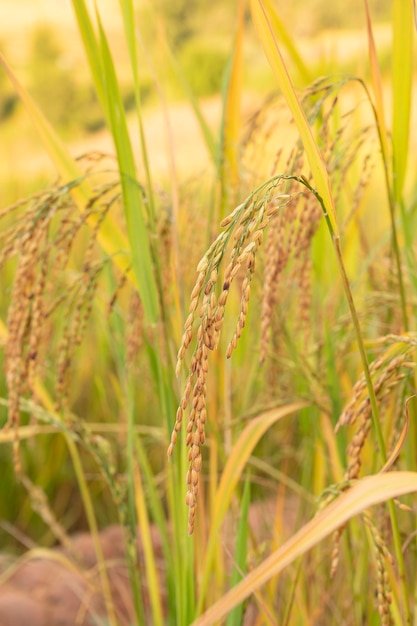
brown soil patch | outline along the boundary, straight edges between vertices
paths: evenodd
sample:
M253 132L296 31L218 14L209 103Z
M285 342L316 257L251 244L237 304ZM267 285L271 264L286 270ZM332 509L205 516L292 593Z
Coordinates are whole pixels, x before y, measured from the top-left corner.
M106 612L92 538L87 532L73 537L72 554L62 548L30 551L17 560L4 555L0 560L0 626L96 626L106 619ZM135 619L125 552L125 541L123 528L113 525L101 532L100 539L109 579L112 597L119 626L128 626L135 623ZM251 506L249 521L256 546L272 537L272 528L275 512L275 502L268 501ZM227 561L231 566L236 532L236 519L228 518L222 540ZM152 527L152 538L162 591L164 601L163 562L160 538L157 529ZM285 535L289 535L294 527L297 507L296 500L290 500L284 504ZM256 613L256 605L249 605L245 615L244 625L248 626L253 623ZM148 594L145 586L143 590L147 624L152 625ZM144 557L139 536L137 545L139 560ZM280 543L287 537L282 536Z
M18 561L8 566L3 572L4 583L0 587L0 626L94 626L106 616L106 608L101 590L100 579L92 540L89 534L83 532L73 539L73 550L75 557L64 550L57 548L38 555L36 551L27 554ZM135 622L132 600L129 591L129 579L125 556L123 529L119 526L111 526L101 533L100 538L118 622L122 626L127 626ZM155 551L159 551L159 540L155 533L154 541Z

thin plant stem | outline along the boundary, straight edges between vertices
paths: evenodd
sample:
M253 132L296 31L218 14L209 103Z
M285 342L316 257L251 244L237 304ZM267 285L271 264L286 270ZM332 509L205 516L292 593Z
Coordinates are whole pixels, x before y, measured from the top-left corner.
M382 135L382 131L379 123L376 109L373 103L368 88L362 80L358 80L366 93L373 112L374 117L378 134L379 143L381 151L385 182L387 193L390 218L391 223L392 243L393 251L397 273L399 292L401 303L402 322L404 327L404 331L407 332L409 328L409 322L407 312L407 306L405 293L403 273L401 263L400 246L399 248L397 228L395 219L396 207L391 185L388 164L388 156L386 153L385 146Z
M127 521L129 537L128 546L128 559L130 580L132 587L134 605L138 624L145 624L145 617L141 590L140 577L140 572L137 566L136 537L136 528L137 524L136 513L135 485L134 480L135 446L134 400L134 383L131 374L128 374L127 405L127 440L126 444L127 464L128 498L128 502Z
M384 158L384 169L388 196L388 200L391 224L392 244L396 267L397 271L398 283L401 304L402 322L406 333L409 329L409 325L403 275L401 264L400 248L399 247L397 229L395 218L395 205L394 200L390 191L387 165Z
M118 626L118 622L116 616L103 552L99 537L98 527L93 505L76 445L73 439L67 435L66 440L78 483L93 542L101 583L106 609L110 626Z
M370 401L372 422L375 432L379 448L379 453L383 464L387 461L386 449L380 422L379 412L374 387L372 381L368 360L362 334L359 321L343 259L340 243L340 236L335 234L333 227L323 200L316 190L312 188L306 179L303 178L299 180L315 194L322 207L324 216L331 236L341 277L353 324L359 349ZM396 509L393 501L389 499L388 504L392 528L394 545L403 597L404 604L405 624L411 624L411 616L409 602L409 597L405 573L405 567L404 558L401 547L401 540Z
M386 453L386 449L380 422L378 406L370 372L368 360L358 317L354 303L349 281L344 264L340 244L340 236L333 236L332 238L344 289L356 335L367 387L371 406L371 412L373 424L375 431L382 463L385 463L387 459Z

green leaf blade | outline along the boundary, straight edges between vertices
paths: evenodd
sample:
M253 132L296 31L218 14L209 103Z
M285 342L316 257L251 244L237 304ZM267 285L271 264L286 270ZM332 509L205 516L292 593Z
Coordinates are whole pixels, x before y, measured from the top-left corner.
M413 26L414 22L412 5L412 1L394 0L393 7L393 119L392 130L393 152L393 169L394 195L395 201L399 203L402 198L406 174L408 157L411 108L412 76L413 64Z
M250 500L250 475L246 478L241 505L241 511L236 538L234 565L231 580L231 587L233 587L241 581L246 571L247 546L249 530L248 525L248 519ZM242 624L243 612L243 603L236 606L229 614L226 622L226 626L239 626Z
M159 318L159 308L154 269L149 242L149 234L145 219L145 210L142 193L136 178L136 169L125 113L112 58L105 33L100 20L98 16L101 57L104 73L104 81L110 128L117 153L123 196L125 214L132 257L132 263L147 321L152 324L156 324Z

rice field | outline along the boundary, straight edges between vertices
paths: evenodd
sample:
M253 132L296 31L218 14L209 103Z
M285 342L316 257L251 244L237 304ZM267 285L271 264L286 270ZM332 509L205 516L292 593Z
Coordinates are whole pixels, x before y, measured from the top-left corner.
M0 209L0 269L3 288L0 300L1 377L0 624L20 626L17 608L6 614L12 595L21 592L31 575L40 587L31 610L42 625L58 623L65 613L69 624L212 626L414 624L416 613L416 411L415 394L416 312L414 83L413 44L415 29L412 4L394 0L390 18L379 24L374 3L363 2L358 36L345 32L331 45L314 33L291 32L286 11L270 0L226 3L234 25L218 91L201 97L192 64L201 52L181 21L175 40L167 7L137 6L130 0L98 4L97 11L83 0L72 0L59 8L72 16L68 32L77 39L73 55L84 55L83 69L71 87L83 94L69 126L27 87L31 69L18 57L0 56L17 109L4 123L10 161L2 177L5 193ZM55 79L62 95L75 74L71 64ZM44 563L64 582L56 602ZM83 114L94 101L94 131L83 128ZM211 24L220 9L215 4L204 31L215 48ZM65 604L70 587L78 587L76 604ZM45 0L45 9L60 29L58 16ZM50 52L56 43L43 30ZM140 32L144 10L149 31ZM219 63L223 42L210 62ZM30 10L21 26L32 23ZM198 21L198 7L189 12Z

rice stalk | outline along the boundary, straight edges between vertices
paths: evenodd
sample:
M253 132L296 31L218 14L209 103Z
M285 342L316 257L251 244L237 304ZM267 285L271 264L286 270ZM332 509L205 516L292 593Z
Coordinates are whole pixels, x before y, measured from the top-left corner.
M303 109L300 105L290 77L288 73L275 37L268 14L261 0L254 0L251 4L252 15L261 38L262 45L296 122L309 162L314 182L317 188L314 192L322 207L323 213L333 244L342 283L351 314L369 393L371 408L372 422L378 443L380 454L384 464L387 459L384 440L381 429L378 407L363 341L363 337L353 297L342 254L340 243L340 237L333 198L328 173L321 153L315 140ZM409 621L409 595L405 580L404 558L401 551L397 516L392 502L388 502L391 515L394 534L395 550L400 572L400 577L403 582L402 586L406 619ZM306 187L313 191L309 182L305 180Z
M8 346L12 387L19 386L17 395L9 394L17 435L28 432L18 425L25 394L39 400L38 377L44 375L45 338L41 321L51 324L55 313L64 312L65 321L59 329L60 340L53 350L59 354L55 388L56 404L66 420L58 427L77 444L84 444L104 471L121 514L126 515L123 489L116 494L114 469L107 445L71 415L71 378L76 355L101 295L100 289L106 277L112 288L106 308L121 336L124 331L121 310L129 307L125 346L115 347L118 384L123 406L128 409L128 427L121 425L128 447L131 537L137 516L144 520L152 592L157 591L150 552L148 517L142 490L145 485L152 518L165 530L169 616L185 624L216 596L225 576L215 577L219 529L242 473L256 443L280 416L252 411L255 424L241 425L239 412L230 401L229 436L225 447L219 446L221 429L215 409L228 381L223 374L222 350L238 364L244 350L249 310L263 284L260 361L285 364L274 394L307 396L320 411L320 424L311 434L311 445L329 455L329 462L314 466L319 471L307 486L318 491L333 471L337 494L363 488L359 473L368 461L365 447L375 406L382 419L382 442L395 449L378 463L384 472L392 466L400 422L397 410L408 378L413 350L396 345L369 359L377 341L360 343L364 372L355 385L350 385L350 363L342 368L342 361L351 359L354 372L356 353L343 309L334 324L327 305L319 306L320 290L315 291L314 272L332 270L324 246L319 256L313 249L321 235L320 222L322 213L336 242L336 250L357 334L367 322L375 338L385 319L380 311L373 318L355 310L352 294L357 285L347 280L348 263L342 258L338 231L347 247L357 235L357 226L376 161L370 155L375 127L355 129L339 105L342 85L316 84L304 98L295 99L283 67L274 64L295 112L291 133L297 124L309 149L304 153L298 137L283 147L276 146L270 172L275 177L259 187L221 223L223 230L200 262L177 359L177 373L187 372L175 420L173 410L177 389L171 375L171 353L174 336L166 320L171 302L165 295L172 275L166 271L171 243L169 223L163 240L154 211L152 182L148 173L146 194L136 181L135 165L130 158L126 128L115 132L115 119L125 114L120 105L117 82L105 33L97 16L97 36L83 2L75 2L93 71L97 74L97 88L114 134L123 182L107 192L115 196L104 215L105 194L96 188L86 203L86 217L68 212L57 226L56 214L30 231L40 256L25 246L25 225L19 233L23 247L14 249L15 229L5 235L5 258L22 257L9 321L18 347ZM161 495L135 424L134 377L140 375L138 360L142 346L148 352L151 375L158 381L158 408L172 432L168 450L170 457L179 443L178 457L167 465L167 509L173 528L169 537ZM122 194L128 211L135 206L134 198L141 200L150 253L149 276L158 298L154 303L142 281L142 300L129 283L138 282L140 254L120 254L117 246L104 258L96 244ZM375 528L369 525L376 547L378 602L382 613L388 615L389 594L385 554ZM341 424L357 429L347 450L345 485L342 481L343 446L331 434L331 418L342 413ZM134 38L132 2L121 1L136 87L138 93L138 65ZM308 612L316 597L293 589L303 619L323 618L330 592L315 612ZM210 449L210 503L207 507L202 486L207 473L202 461L209 419L215 441ZM365 223L359 236L367 258L360 272L367 273L374 288L383 270L375 271ZM252 2L253 13L263 7L274 31L281 31L270 2ZM269 132L260 113L253 121L251 141ZM86 222L93 225L91 238L82 244L82 256L72 244L72 237L83 239ZM195 542L181 535L187 524L181 508L185 498L188 505L188 531L197 533ZM239 305L232 328L225 322L234 305L231 291L235 289ZM140 247L131 235L140 225L131 214L127 220L131 247ZM310 575L310 562L300 582L319 586L319 576ZM30 294L30 305L12 315L14 304ZM150 311L162 311L163 324L148 324ZM154 622L161 622L158 593L153 596ZM45 198L46 206L60 203L60 191ZM333 314L339 305L337 288L328 281L334 302ZM212 391L209 378L215 367L219 385ZM57 277L60 289L53 295L46 289ZM249 175L263 178L253 158ZM214 521L207 541L208 523L203 517L208 510ZM113 260L123 257L122 270L113 272ZM234 444L232 424L244 429ZM238 181L239 164L235 155L230 160ZM182 294L175 283L177 315ZM343 408L339 409L347 388L352 394ZM82 174L68 192L76 195ZM222 453L226 457L223 473L218 481ZM324 341L320 325L324 319L328 331ZM336 343L324 356L326 340ZM267 27L258 11L258 28ZM106 84L114 101L107 103ZM162 240L154 243L157 230ZM195 524L198 505L200 524ZM268 596L265 607L274 605ZM320 152L326 172L320 167ZM344 512L336 520L343 524ZM227 189L232 198L236 188ZM304 122L312 127L311 137ZM310 412L314 423L317 410Z
M229 358L236 347L245 325L250 293L250 284L255 268L256 253L262 242L264 231L272 218L288 201L288 194L279 194L276 190L282 182L283 177L277 177L262 187L232 212L221 224L224 230L212 244L197 266L197 280L191 294L190 313L184 325L184 332L177 358L177 374L179 374L185 355L192 341L194 320L197 312L200 319L197 330L197 339L183 395L179 406L168 452L168 457L172 455L182 423L184 411L191 405L187 428L186 444L189 448L189 471L187 475L188 490L186 500L189 511L188 532L192 535L199 490L199 478L202 463L201 448L205 440L206 407L208 360L208 353L217 347L223 322L225 309L232 283L240 272L245 274L241 287L241 307L235 330L227 348L226 355ZM219 267L230 240L233 247L230 253L230 260L225 270L223 278L219 281ZM217 283L222 284L220 294L216 297Z

